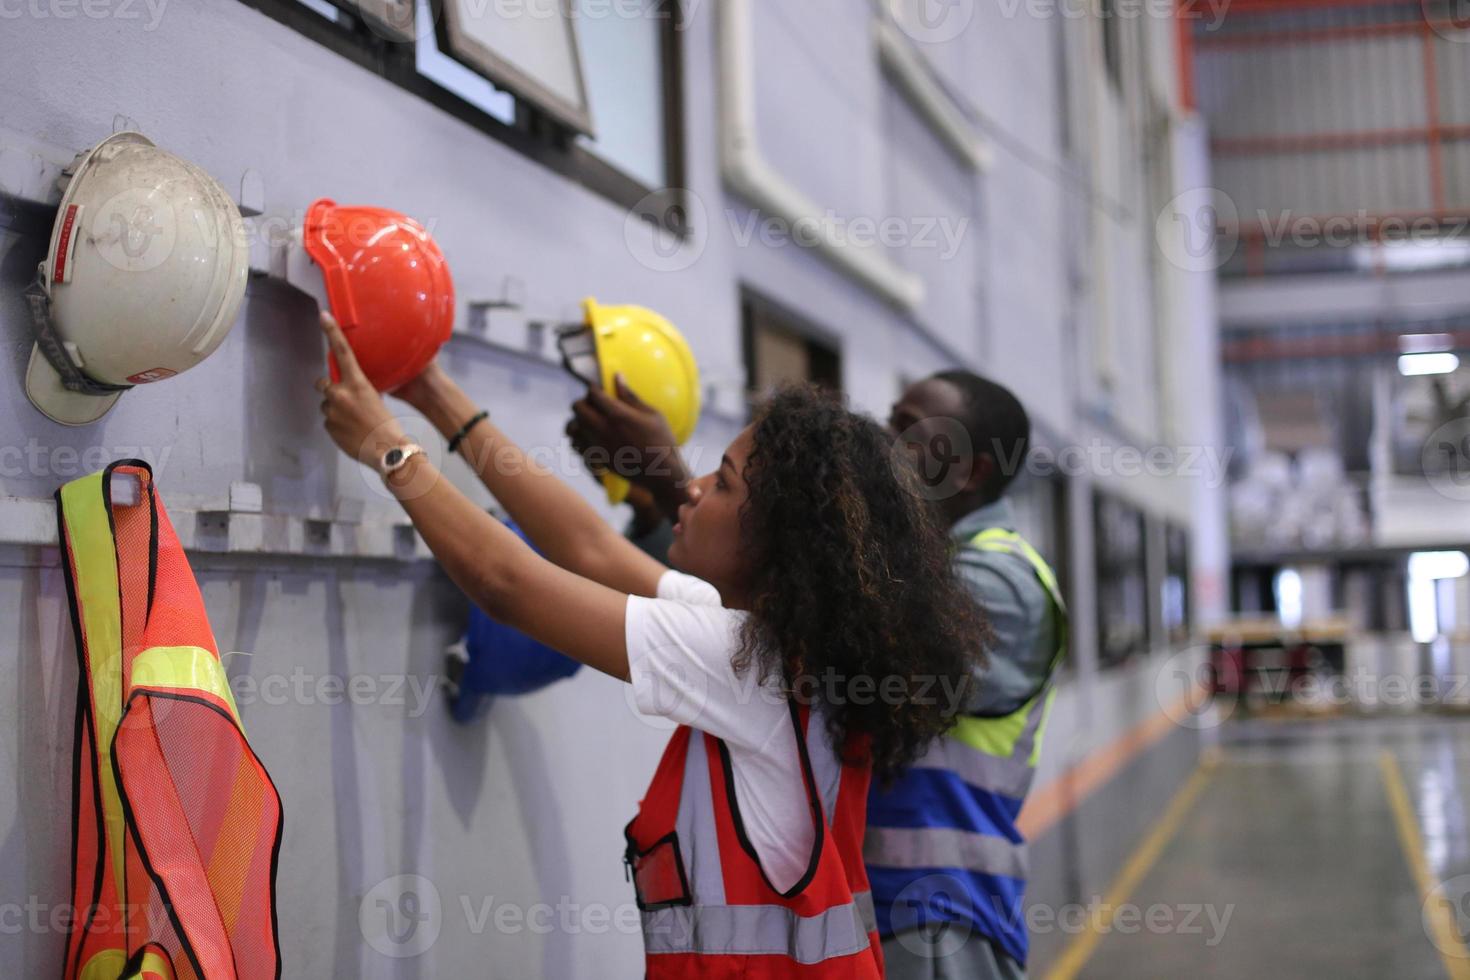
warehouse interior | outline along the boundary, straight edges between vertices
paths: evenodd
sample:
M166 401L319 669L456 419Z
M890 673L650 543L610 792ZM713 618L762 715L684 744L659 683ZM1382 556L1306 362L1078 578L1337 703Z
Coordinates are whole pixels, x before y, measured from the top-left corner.
M496 426L621 533L635 511L613 499L566 434L587 385L559 343L600 303L657 310L698 362L697 421L682 450L694 474L710 473L782 383L814 382L881 424L916 382L958 368L1010 389L1031 420L1029 446L1006 492L1017 531L1055 574L1068 622L1029 786L1013 824L1027 845L1019 977L1470 977L1470 105L1470 7L1458 0L57 0L0 0L0 661L10 682L0 720L0 975L593 979L658 975L623 836L677 725L640 707L630 684L573 663L533 682L504 676L470 698L474 604L377 472L335 448L322 420L323 309L346 319L311 233L319 205L388 209L453 272L436 363ZM58 492L122 460L142 460L197 584L231 710L284 813L269 860L269 966L146 965L132 946L88 972L77 955L83 799L89 703L76 527ZM117 222L117 270L172 263L192 233L167 225L165 259L113 200L67 215L95 148L131 132L222 192L235 223L200 244L210 257L232 249L243 293L196 366L132 375L104 396L55 387L63 398L108 402L94 419L62 421L33 392L42 318L60 319L95 238L69 231ZM499 518L510 513L424 417L392 397L385 402L450 486ZM936 978L955 975L959 944L988 939L943 928L922 940ZM144 813L100 838L145 842ZM166 869L147 868L171 915Z

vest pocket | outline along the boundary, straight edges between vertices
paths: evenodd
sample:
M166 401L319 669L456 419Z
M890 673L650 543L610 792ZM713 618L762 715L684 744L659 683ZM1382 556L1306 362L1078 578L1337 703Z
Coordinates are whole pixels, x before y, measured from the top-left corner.
M645 850L640 851L630 836L624 861L630 870L635 889L637 904L642 912L677 906L688 906L693 902L676 832L672 831Z

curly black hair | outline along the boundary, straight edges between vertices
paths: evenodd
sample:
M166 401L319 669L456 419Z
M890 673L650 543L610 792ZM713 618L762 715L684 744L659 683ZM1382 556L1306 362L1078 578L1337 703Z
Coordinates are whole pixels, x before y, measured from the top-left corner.
M782 388L764 404L753 425L753 447L743 472L749 494L741 514L741 541L752 576L750 615L745 621L735 665L741 671L756 667L762 680L779 677L792 697L821 708L832 742L852 762L871 761L876 778L886 782L917 759L927 745L954 723L991 636L984 614L955 576L948 538L922 493L907 456L893 453L891 437L874 420L849 411L836 396L810 385Z

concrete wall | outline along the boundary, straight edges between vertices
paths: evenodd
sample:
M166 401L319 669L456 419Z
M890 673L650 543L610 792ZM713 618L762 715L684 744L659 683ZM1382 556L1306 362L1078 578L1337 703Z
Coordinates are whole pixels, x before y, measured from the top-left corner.
M1153 280L1185 272L1153 259L1153 204L1137 183L1142 150L1123 138L1108 180L1132 208L1104 208L1090 142L1074 111L1096 88L1095 23L981 9L957 40L922 46L989 134L995 165L982 176L963 168L883 75L869 37L869 10L840 0L754 4L759 138L773 166L821 204L856 216L969 219L954 254L900 249L894 261L924 276L928 297L914 314L896 310L808 249L738 240L749 207L722 189L717 142L716 3L695 4L685 41L689 187L707 218L686 269L661 273L625 244L626 212L235 0L172 0L157 19L24 14L0 28L0 190L56 201L46 178L125 115L159 144L202 165L233 191L248 168L263 180L267 216L290 222L317 196L395 207L431 224L454 269L462 330L443 355L449 369L522 443L570 460L560 433L575 388L554 366L508 355L467 334L465 304L498 297L507 275L525 283L526 310L491 317L490 336L518 344L525 319L568 320L582 295L653 305L681 326L721 395L691 448L707 463L739 427L739 286L750 285L840 337L846 386L860 407L883 412L899 381L961 360L1012 383L1060 444L1218 443L1210 410L1166 436L1160 376L1214 377L1215 366L1194 340L1157 364L1158 332L1198 340L1214 329L1211 315L1188 303L1158 310ZM429 561L351 555L400 516L321 433L311 382L322 370L312 302L275 281L255 279L230 339L198 370L127 395L103 421L81 430L54 425L31 409L20 386L30 342L19 293L46 247L41 238L0 232L0 446L10 447L0 479L0 666L11 679L0 747L0 901L5 909L42 907L41 922L0 938L0 973L27 977L56 970L65 935L44 925L45 909L67 900L67 810L74 661L46 503L57 485L123 455L148 457L195 564L251 736L285 798L287 821L279 881L286 976L587 978L638 974L641 945L620 863L621 837L667 734L634 713L616 682L587 672L534 696L498 701L482 726L453 728L437 691L444 647L462 627L464 604ZM1209 487L1175 475L1123 477L1080 472L1072 511L1078 670L1065 696L1098 745L1122 733L1154 699L1147 670L1097 680L1092 642L1089 486L1104 481L1152 510L1211 533ZM365 943L358 910L399 899L405 874L425 878L440 901L437 940L419 956L390 958ZM270 521L325 535L313 545L231 552L212 524L234 480L259 484ZM1103 386L1092 353L1100 303L1109 309L1112 381ZM1059 771L1078 740L1070 734L1048 747L1047 772ZM1172 25L1144 22L1139 43L1158 43ZM448 474L487 505L490 499L453 463ZM568 461L567 476L593 500L597 488Z

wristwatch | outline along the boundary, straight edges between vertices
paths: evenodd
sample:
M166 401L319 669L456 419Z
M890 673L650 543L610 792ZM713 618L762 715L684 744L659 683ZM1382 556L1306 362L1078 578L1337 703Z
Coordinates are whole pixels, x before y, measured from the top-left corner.
M404 467L412 457L426 453L422 446L415 444L408 444L394 447L386 451L379 461L377 467L380 474L385 480L391 475Z

